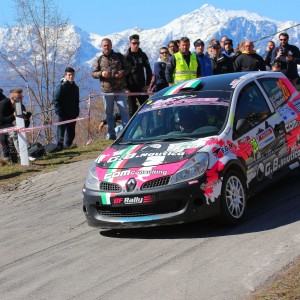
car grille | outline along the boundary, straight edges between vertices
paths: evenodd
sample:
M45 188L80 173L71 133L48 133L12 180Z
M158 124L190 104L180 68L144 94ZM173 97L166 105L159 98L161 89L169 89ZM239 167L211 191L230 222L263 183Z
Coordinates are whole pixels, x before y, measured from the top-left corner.
M171 213L179 211L185 207L187 202L186 200L163 200L165 201L160 201L150 205L135 205L129 206L113 207L109 205L97 205L96 208L99 214L104 216L113 217L134 217L154 215Z
M152 180L146 182L141 186L141 190L145 190L154 188L168 185L168 184L170 180L170 176L165 176L167 177L162 177Z
M120 190L122 190L120 185L115 183L103 182L101 182L100 185L100 191L111 192L117 193L122 191Z

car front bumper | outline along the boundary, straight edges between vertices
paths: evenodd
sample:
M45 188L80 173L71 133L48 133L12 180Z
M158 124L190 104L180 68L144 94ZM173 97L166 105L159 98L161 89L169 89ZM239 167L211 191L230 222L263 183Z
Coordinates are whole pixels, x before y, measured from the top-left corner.
M101 199L101 192L83 188L83 211L86 217L89 226L109 229L118 228L150 227L151 226L176 224L194 221L207 218L220 213L220 209L219 200L207 203L206 199L200 187L201 183L193 181L193 183L186 182L154 189L132 193L121 193L116 196L121 197L142 197L146 195L150 195L155 198L155 202L148 204L128 204L120 206L114 205L103 205Z

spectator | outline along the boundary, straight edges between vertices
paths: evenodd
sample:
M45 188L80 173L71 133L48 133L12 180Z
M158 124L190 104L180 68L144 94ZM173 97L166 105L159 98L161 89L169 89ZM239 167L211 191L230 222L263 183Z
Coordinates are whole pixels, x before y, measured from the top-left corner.
M247 40L244 45L245 49L242 53L242 54L237 57L234 63L234 68L236 72L253 71L265 71L266 69L265 61L263 59L260 55L258 55L254 49L254 45L252 41L248 40Z
M200 77L201 73L200 67L198 64L197 59L195 54L189 51L190 45L190 40L186 37L182 37L180 40L179 51L170 57L166 67L166 78L169 85L175 84L183 81Z
M264 56L262 56L266 64L266 69L267 71L271 71L272 67L271 69L271 65L272 51L273 51L275 47L275 43L272 41L268 41L265 53L262 55Z
M289 39L289 35L284 32L279 35L279 37L280 45L273 50L272 55L271 63L274 63L275 61L279 61L281 62L281 66L282 72L283 73L287 76L294 85L295 86L296 85L296 81L299 76L297 68L297 64L300 64L300 55L299 48L295 46L288 43Z
M171 40L170 42L169 40L168 47L168 48L170 55L173 55L178 52L179 48L178 47L177 41L175 40Z
M115 113L114 116L114 125L116 136L117 138L120 135L124 127L123 126L121 119L121 114L119 113ZM107 125L107 120L105 119L103 120L102 120L99 126L99 131L102 132L105 125ZM110 139L110 137L109 132L106 137L106 139Z
M129 66L130 66L131 70L126 77L126 83L127 89L131 92L137 93L142 92L147 92L151 81L152 72L147 55L139 47L140 43L139 39L139 35L135 34L130 37L130 47L125 57ZM138 96L129 96L128 99L129 111L129 115L131 116L138 110L137 102L138 99L140 106L148 99L148 95L140 95Z
M169 56L170 55L168 50L167 47L161 47L159 51L159 58L160 60L154 64L154 69L151 81L148 92L156 92L168 86L168 83L165 76L165 72L166 66Z
M225 40L228 40L229 38L229 37L225 35L221 37L220 42L221 50L224 50L225 48Z
M0 89L0 101L6 99L6 97L3 93L3 89Z
M229 58L221 53L221 47L220 42L216 40L211 44L212 50L212 54L210 57L213 73L215 75L228 73L232 73L234 71L233 68L233 64L230 58Z
M242 54L242 52L246 49L244 48L245 42L246 41L241 41L239 42L237 48L233 51L236 53L236 57Z
M127 98L125 95L125 78L129 71L126 60L122 54L114 52L112 48L112 43L110 39L104 38L101 43L102 47L103 53L98 59L95 64L92 73L93 78L100 79L101 88L102 92L107 93L118 93L118 95L106 95L103 97L104 101L104 106L108 128L109 139L114 140L116 139L116 134L115 130L114 117L113 115L114 111L114 103L116 103L120 112L123 125L125 128L125 126L129 120L129 115L127 105Z
M223 42L224 44L224 49L220 52L224 55L228 57L232 60L233 63L236 58L237 58L238 54L238 53L235 52L233 48L233 41L231 39L227 39Z
M57 86L53 102L56 113L58 117L58 121L65 121L75 119L79 116L79 89L74 80L75 76L75 70L68 66L65 70L64 79L63 77L59 85ZM76 146L72 144L75 137L75 133L76 121L74 121L69 123L60 125L57 126L57 150L60 150L64 148L71 148Z
M272 71L275 72L281 72L281 62L279 61L275 61L272 65Z
M15 88L10 91L9 98L5 98L0 101L0 129L8 128L13 127L16 125L14 123L16 114L15 111L15 99L23 99L23 90L20 88ZM17 139L17 135L14 131L10 133L4 133L0 134L0 141L2 148L4 160L10 161L9 138L9 136L12 137L16 149L19 153L18 141ZM25 127L29 127L29 120L31 113L26 111L25 106L22 104L23 117L25 121Z
M201 39L197 39L194 43L194 45L196 53L195 52L197 59L198 63L200 66L201 73L201 77L209 76L213 74L212 71L212 67L211 62L209 57L204 54L204 43Z

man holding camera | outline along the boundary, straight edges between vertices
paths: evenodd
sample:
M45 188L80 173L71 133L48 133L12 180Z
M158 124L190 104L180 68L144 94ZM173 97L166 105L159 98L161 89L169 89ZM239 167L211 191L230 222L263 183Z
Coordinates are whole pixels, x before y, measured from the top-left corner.
M285 74L290 80L296 86L296 82L299 77L298 71L297 68L297 64L300 64L300 55L299 48L295 46L288 43L289 39L289 35L284 32L279 35L279 39L280 45L273 50L272 55L272 59L271 61L273 65L276 62L280 62L281 66L281 72Z

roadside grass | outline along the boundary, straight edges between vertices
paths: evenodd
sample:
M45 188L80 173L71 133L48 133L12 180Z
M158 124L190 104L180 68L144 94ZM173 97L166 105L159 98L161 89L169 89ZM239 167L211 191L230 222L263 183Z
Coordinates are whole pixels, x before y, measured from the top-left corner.
M0 159L0 192L11 191L17 188L20 182L38 174L56 169L62 165L89 159L96 159L100 152L110 145L112 141L106 140L99 140L90 145L84 146L80 146L76 148L53 153L49 153L38 159L29 166L22 166L19 164L8 164ZM260 287L250 295L250 300L300 300L300 257L298 257L292 264L283 270L262 287Z
M72 149L51 153L46 154L42 157L33 162L31 162L29 166L23 166L19 164L14 164L8 163L0 159L0 192L3 191L13 190L17 188L20 182L29 178L37 174L50 171L57 168L62 165L84 160L91 159L96 159L103 150L112 143L112 141L106 140L99 140L89 145L81 146Z
M250 299L251 300L300 300L300 258L299 256L295 261L288 266L271 279L270 282L261 287L251 294Z

